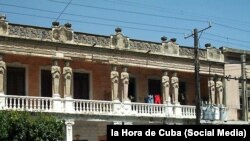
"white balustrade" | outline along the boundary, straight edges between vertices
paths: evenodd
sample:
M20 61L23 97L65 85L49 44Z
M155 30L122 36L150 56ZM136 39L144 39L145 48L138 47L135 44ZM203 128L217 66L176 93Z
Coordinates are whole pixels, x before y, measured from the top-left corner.
M180 117L185 118L196 118L196 110L195 112L196 107L195 106L181 105L180 104L181 112L182 112L182 116Z
M164 109L164 105L162 104L156 104L140 103L131 103L132 109L132 114L134 114L140 116L157 116L157 117L159 116L164 117L165 115Z
M94 100L67 99L55 99L51 97L42 97L20 96L5 95L0 97L2 99L4 99L4 104L1 104L2 108L8 110L8 109L17 110L35 111L65 113L85 114L102 115L111 115L124 116L124 115L133 116L159 117L183 118L195 119L196 115L195 110L195 106L181 105L154 104L144 103L136 103L132 102L126 103L110 101ZM62 105L59 105L60 109L52 107L56 103L54 102L58 102ZM118 112L114 107L115 103L120 107Z
M111 101L105 101L89 100L78 100L76 99L72 102L74 102L74 108L77 113L83 113L100 114L112 114L113 110L113 102Z
M5 95L5 105L4 109L22 110L31 111L52 111L52 102L53 102L51 98L47 97L39 97L21 96L17 96Z

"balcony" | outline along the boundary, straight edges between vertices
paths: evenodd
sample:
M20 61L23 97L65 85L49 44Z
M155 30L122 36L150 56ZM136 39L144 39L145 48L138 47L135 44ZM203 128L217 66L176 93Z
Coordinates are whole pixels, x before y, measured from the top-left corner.
M4 95L0 95L0 110L14 110L34 112L43 112L54 113L67 114L78 115L97 116L114 117L112 116L121 117L129 117L152 118L187 119L196 119L196 113L195 106L183 105L161 104L138 103L132 102L119 102L113 101L91 100L86 100L61 98L43 97L22 96ZM201 118L205 120L224 120L226 116L226 110L218 107L204 106L203 105L202 110Z

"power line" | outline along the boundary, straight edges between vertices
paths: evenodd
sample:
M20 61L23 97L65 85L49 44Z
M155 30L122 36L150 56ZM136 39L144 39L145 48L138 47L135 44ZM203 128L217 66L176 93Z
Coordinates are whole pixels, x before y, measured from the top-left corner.
M182 15L189 13L192 17L198 17L200 18L207 17L205 18L209 17L219 19L240 23L242 24L243 23L249 25L250 25L250 23L246 21L240 21L235 19L222 17L207 15L202 14L202 15L200 14L189 12L177 9L171 7L171 10L167 9L166 8L166 7L159 6L146 4L145 3L141 3L137 1L130 1L122 0L122 1L120 0L119 2L114 0L104 0L106 1L111 3L111 2L115 4L119 4L119 3L123 5L125 4L131 6L131 5L134 6L138 7L138 6L146 8L150 8L150 9L154 8L156 10L160 11L165 10L163 11L173 12L173 10L178 11L174 14L178 14L177 12L182 12ZM210 21L212 20L207 20ZM180 13L179 15L181 15Z
M97 17L88 16L79 14L67 13L62 13L65 15L76 16L80 17L84 17L101 20L112 21L131 24L149 26L154 27L167 28L177 30L190 30L186 28L173 27L162 25L148 24L146 23L134 22L119 20L107 18ZM122 26L125 28L139 30L144 30L152 32L169 33L183 35L183 33L179 32L166 31L162 30L157 30L145 28L140 28L128 26ZM9 4L4 4L0 3L0 5L4 5L7 6L20 8L34 10L44 12L54 13L57 14L61 12L59 12L43 9L35 8L22 6ZM214 36L219 37L225 39L229 39L235 41L247 43L250 43L250 42L229 37L226 37L219 35L209 33L205 33L212 36ZM69 21L80 23L94 24L97 25L108 26L113 27L118 25L105 24L93 22L85 22L77 20L71 20ZM36 15L32 17L36 17L38 16L41 18L53 19L50 17ZM241 46L250 47L242 44L241 45L234 43L230 42L231 44L233 44ZM228 42L216 40L218 42L222 42L229 43L229 42ZM15 13L13 12L8 12L13 14ZM209 40L215 40L210 38ZM25 15L21 13L21 15ZM25 16L30 15L28 14ZM66 20L68 19L63 19ZM15 14L17 14L16 12ZM54 19L56 19L55 17Z
M220 35L210 33L206 33L205 31L205 34L217 37L222 38L228 40L232 40L240 42L250 43L249 41L242 40L234 38L228 37L227 37Z
M122 10L118 9L107 8L94 6L87 5L75 3L72 3L72 5L78 6L91 8L98 9L113 11L119 12L130 13L134 14L150 16L164 18L169 18L173 19L186 21L199 22L207 23L209 21L203 20L201 20L188 18L174 17L170 16L160 15L145 13L133 11ZM246 30L231 26L223 24L217 23L218 22L213 22L213 24L224 27L232 29L241 31L250 33L250 31ZM49 0L49 1L57 3L64 3L65 5L65 2L54 0Z
M242 47L250 48L250 46L248 46L244 45L231 42L218 40L217 39L213 39L205 37L202 38L208 40L209 40L222 43L232 44L237 46Z
M131 29L137 30L148 31L154 32L167 33L176 34L183 35L185 34L180 32L176 32L161 30L155 30L143 28L132 27L128 26L122 26L120 27ZM79 23L92 24L106 26L113 27L117 27L117 25L107 24L101 23L91 22L87 22L78 20L66 19L59 19L61 20L74 22ZM40 16L41 15L28 14L20 13L5 11L0 11L0 12L12 14L27 16L42 18L49 19L55 19L54 17Z
M70 0L67 5L66 5L62 11L62 13L61 11L59 15L56 19L56 22L58 20L67 8L70 4L72 1L73 0Z
M140 25L155 27L159 27L172 29L179 30L186 30L190 31L191 30L187 28L175 27L168 26L162 25L149 24L137 22L133 22L121 20L112 19L108 18L97 17L84 15L80 14L66 13L62 13L65 15L67 15L79 17L85 17L95 19L109 21L111 21L125 23ZM34 8L23 6L14 5L8 4L4 4L0 3L0 5L3 5L11 7L15 7L24 9L28 9L42 12L54 13L56 14L61 13L59 12L48 10L36 8Z
M127 26L121 26L128 29L141 30L148 32L152 32L169 33L181 35L184 35L184 33L179 32L175 32L160 30L154 30L142 28L139 28ZM7 11L3 11L1 10L0 12L5 13L13 14L17 15L28 16L32 17L48 19L53 20L56 18L54 17L42 16L40 15L28 14L13 12ZM61 20L73 22L87 24L92 24L96 25L112 27L116 27L117 25L108 24L92 22L80 21L80 20L64 19L59 19ZM245 45L241 44L234 43L232 42L219 40L205 37L201 38L204 39L213 41L223 43L231 44L243 47L245 47L249 48L250 46ZM211 34L214 35L216 34Z
M42 9L29 7L16 5L3 3L0 3L0 5L12 7L20 8L32 10L44 12L55 13L57 14L61 12L59 12L48 10Z
M134 11L121 10L119 9L107 8L95 6L88 5L75 3L71 3L71 5L79 6L82 7L86 7L95 9L99 9L100 11L100 9L104 10L113 11L127 13L135 14L139 15L150 16L154 17L167 18L172 19L185 21L198 22L207 23L207 21L203 20L194 19L188 18L184 18L172 16L160 15L153 14L147 13L138 12ZM65 4L66 2L59 1L55 0L48 0L52 2Z
M28 9L33 10L45 12L54 13L60 13L58 12L49 10L34 8L29 7L21 6L10 4L6 4L0 3L0 5L3 5L13 7ZM245 32L250 33L250 31L248 30L242 29L235 27L223 24L218 23L216 22L212 22L213 24L227 28L233 29L236 30ZM172 18L181 20L185 20L185 18L171 17L167 16L163 16L151 14L147 14L138 12L133 13L135 14L139 14L151 16L155 16L165 18ZM77 4L71 3L71 5L83 6L86 7L97 8L109 10L115 11L116 9L103 8L99 7L90 6L79 4ZM166 26L156 25L156 26L161 27L159 26L166 28L170 28L180 30L189 30L189 29L177 27L170 27ZM122 21L111 19L107 19L103 18L103 20L111 20L119 22L124 22L134 24L139 24L143 25L143 23L130 22L126 21ZM69 13L62 13L66 15L76 16L87 17L92 18L89 16L81 15ZM53 0L48 0L53 2L66 4L68 3L64 2ZM117 10L120 11L126 12L130 13L132 13L134 12L122 10ZM186 19L189 21L198 21L194 19L193 19ZM144 25L151 26L155 26L155 25L148 24L144 24ZM202 20L198 20L200 22L208 22L203 20ZM94 18L99 18L97 17L91 17Z
M244 32L250 33L250 31L248 30L242 29L240 28L227 25L218 23L217 22L213 22L213 24L223 27L232 29Z
M63 13L66 15L68 15L80 17L85 17L95 19L109 21L111 21L125 23L139 25L141 25L155 27L167 28L177 30L186 30L190 31L191 30L187 28L175 27L167 26L163 25L149 24L145 23L135 22L120 20L113 19L107 18L98 17L90 16L79 14Z

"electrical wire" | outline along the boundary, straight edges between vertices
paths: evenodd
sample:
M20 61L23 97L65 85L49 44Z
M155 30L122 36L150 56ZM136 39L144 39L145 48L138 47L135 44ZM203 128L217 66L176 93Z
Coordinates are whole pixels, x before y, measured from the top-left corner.
M196 22L206 23L209 21L195 19L187 18L183 18L174 16L158 15L149 13L145 13L133 11L123 10L119 9L107 8L95 6L88 5L75 3L71 3L71 5L79 6L82 7L86 7L101 10L99 9L105 10L118 12L127 13L141 15L155 17L163 18L167 18L172 19L185 21ZM59 1L55 0L49 0L49 1L57 3L65 4L66 2Z
M72 1L73 0L70 0L68 3L60 13L59 15L56 19L56 22L58 20L67 8L70 4Z

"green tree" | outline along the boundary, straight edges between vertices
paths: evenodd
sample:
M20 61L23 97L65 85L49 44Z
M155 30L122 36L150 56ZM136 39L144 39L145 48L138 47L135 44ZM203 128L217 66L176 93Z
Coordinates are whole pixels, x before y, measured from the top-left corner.
M63 120L59 120L54 116L50 114L42 113L23 112L21 111L0 111L0 140L3 141L54 141L63 140L65 133L64 122Z

